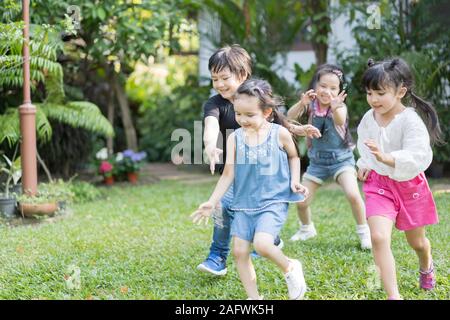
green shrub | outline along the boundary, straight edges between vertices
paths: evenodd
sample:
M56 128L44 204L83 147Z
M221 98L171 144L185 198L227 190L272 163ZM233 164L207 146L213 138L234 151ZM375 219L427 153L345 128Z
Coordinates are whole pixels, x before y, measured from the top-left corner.
M90 202L95 200L99 198L102 194L100 190L91 184L87 182L79 181L75 181L70 184L70 190L73 192L74 196L74 202L80 204Z

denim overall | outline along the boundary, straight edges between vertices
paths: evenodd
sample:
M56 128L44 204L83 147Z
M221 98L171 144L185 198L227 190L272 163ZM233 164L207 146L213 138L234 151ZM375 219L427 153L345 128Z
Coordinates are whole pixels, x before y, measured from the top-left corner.
M310 104L312 116L310 121L312 125L320 130L322 134L322 137L317 139L311 139L311 146L308 151L308 155L310 163L304 176L306 178L320 184L329 177L336 179L339 174L349 168L355 168L355 161L352 149L345 144L344 140L337 131L332 117L329 113L330 109L329 108L326 116L319 116L315 115L315 111L316 103Z

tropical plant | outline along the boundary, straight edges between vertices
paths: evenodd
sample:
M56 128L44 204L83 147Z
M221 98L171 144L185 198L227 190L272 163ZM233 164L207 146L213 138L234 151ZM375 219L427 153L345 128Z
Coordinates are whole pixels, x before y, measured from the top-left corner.
M42 103L37 103L36 125L38 138L45 142L50 139L52 132L49 118L76 127L82 128L108 136L113 135L113 130L109 122L101 113L97 106L87 101L66 101L63 86L63 75L61 66L56 60L57 52L61 47L57 39L56 30L49 27L34 26L31 33L30 50L30 65L32 89L36 90L36 86L41 83L45 83L46 95ZM0 84L3 89L21 87L23 83L22 68L22 41L20 23L11 23L7 24L0 24L0 58L2 69L0 76ZM20 135L18 110L16 106L7 108L0 116L0 143L6 140L10 146L19 141Z
M19 181L22 175L21 166L21 161L20 157L14 159L15 155L14 155L13 159L9 159L6 155L3 154L4 163L0 163L0 173L2 173L6 174L6 179L4 185L3 193L6 198L9 198L10 192L10 185L11 181L15 184Z
M137 135L134 125L133 112L125 93L125 85L127 77L135 67L137 61L144 61L150 56L157 56L160 48L175 47L178 42L177 35L181 21L185 20L186 12L196 2L191 0L180 0L158 1L148 0L128 1L105 0L96 2L80 0L63 1L59 0L34 0L33 5L33 18L35 23L49 23L58 24L63 20L63 15L55 15L51 12L66 12L70 6L77 8L80 20L80 27L76 35L68 37L75 41L83 42L82 46L77 47L70 62L80 64L80 72L90 72L96 79L96 86L102 85L108 88L109 101L104 103L108 115L113 114L116 104L120 110L120 117L123 127L123 136L126 141L127 148L137 150L138 146ZM112 115L110 120L115 120Z
M277 93L284 96L290 101L293 97L294 89L286 80L278 75L276 71L279 59L283 60L297 37L308 17L303 12L304 6L301 1L287 0L289 1L264 0L258 1L204 0L206 7L220 19L220 37L207 30L206 34L217 48L227 44L238 43L249 52L253 60L253 71L254 75L268 80L272 85Z

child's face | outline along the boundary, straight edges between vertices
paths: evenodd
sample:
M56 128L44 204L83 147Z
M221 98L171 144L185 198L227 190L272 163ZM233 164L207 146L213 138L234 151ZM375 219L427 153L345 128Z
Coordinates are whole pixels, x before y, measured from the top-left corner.
M321 76L315 87L315 90L317 94L317 98L320 104L326 106L330 104L332 98L338 96L340 89L340 82L338 76L332 73L328 73Z
M213 87L223 98L231 101L233 97L238 88L245 80L232 73L228 68L224 68L224 69L218 72L211 72L211 75Z
M260 128L263 123L271 113L271 108L263 112L259 105L259 100L257 97L251 96L245 94L241 94L235 97L234 104L235 114L236 120L240 126L246 129L252 129L254 130Z
M406 92L406 88L402 87L398 89L391 87L381 88L379 90L367 89L367 102L375 112L381 115L386 115L395 108L401 105L401 100Z

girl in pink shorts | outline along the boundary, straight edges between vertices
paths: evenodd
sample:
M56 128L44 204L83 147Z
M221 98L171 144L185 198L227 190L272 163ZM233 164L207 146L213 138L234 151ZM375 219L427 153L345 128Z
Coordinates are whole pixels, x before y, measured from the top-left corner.
M430 243L425 234L425 226L438 223L438 218L435 203L424 173L432 161L432 153L430 142L440 142L440 129L437 115L432 105L416 95L413 91L413 78L409 66L401 59L393 59L375 63L371 58L368 63L369 67L363 75L363 84L367 92L367 100L371 108L363 117L358 127L358 150L361 156L357 163L359 180L364 181L363 189L366 201L366 214L370 230L375 264L379 269L382 282L389 299L401 299L397 283L394 258L390 246L392 228L394 224L400 230L404 231L408 242L418 255L420 268L420 288L431 291L435 285L435 280ZM402 100L405 96L410 98L411 108L403 105ZM418 108L424 116L423 121L416 111Z

